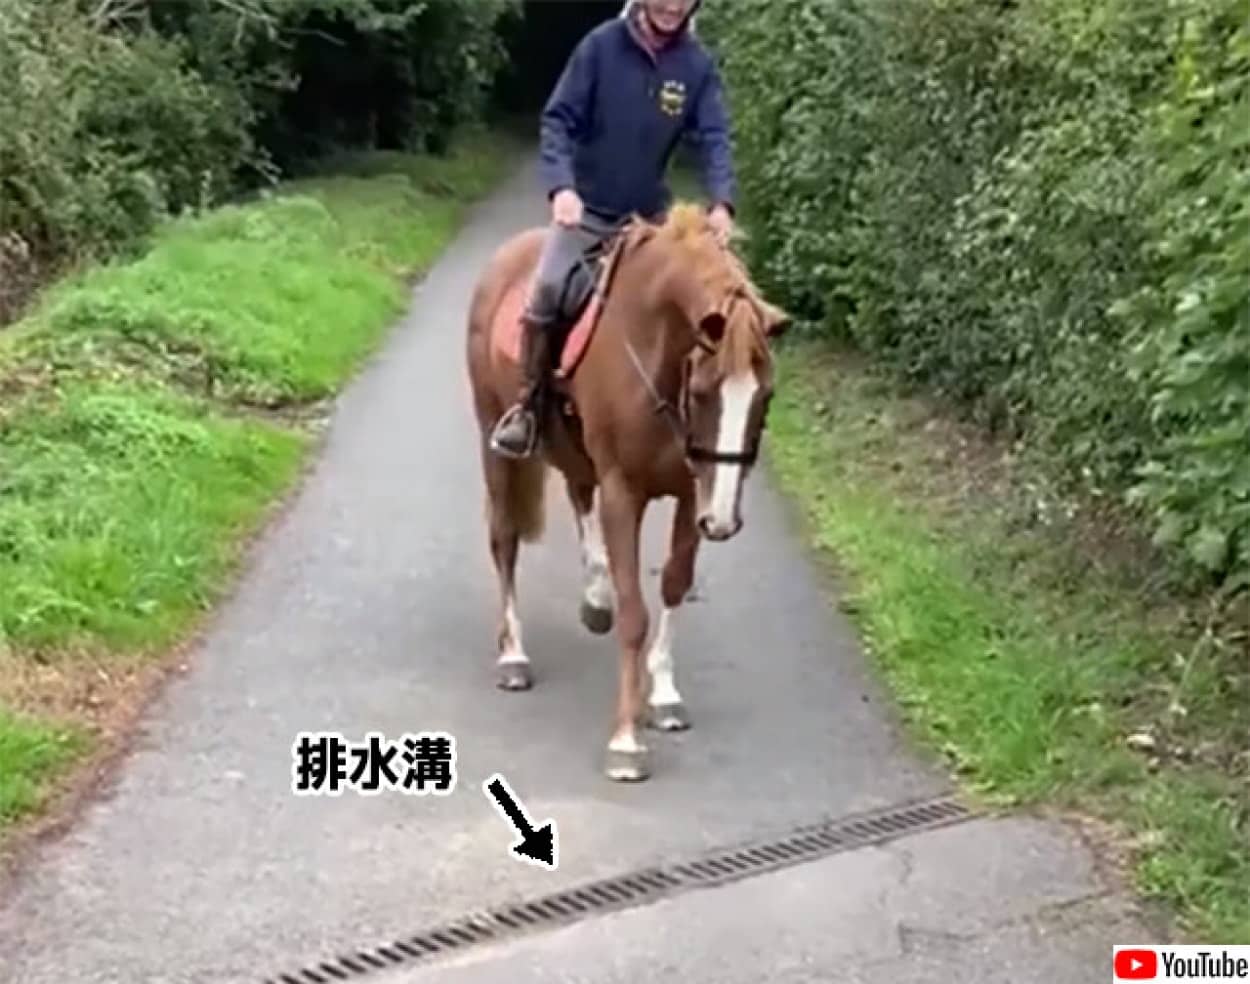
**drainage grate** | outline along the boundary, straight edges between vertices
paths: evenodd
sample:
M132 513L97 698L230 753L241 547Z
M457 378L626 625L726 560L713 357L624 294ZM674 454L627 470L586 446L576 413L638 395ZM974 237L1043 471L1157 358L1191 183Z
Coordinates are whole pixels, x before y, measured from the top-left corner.
M524 935L579 921L590 916L643 905L693 889L713 887L823 857L972 819L976 815L954 799L944 798L853 817L801 826L779 837L719 850L683 863L640 870L470 916L423 933L265 979L264 984L334 984L402 965L427 962L434 958L502 938Z

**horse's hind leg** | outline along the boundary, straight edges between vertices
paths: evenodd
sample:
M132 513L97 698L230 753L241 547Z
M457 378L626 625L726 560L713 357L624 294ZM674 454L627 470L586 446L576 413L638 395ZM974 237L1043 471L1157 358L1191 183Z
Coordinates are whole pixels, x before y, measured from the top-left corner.
M531 686L531 666L523 645L521 622L517 611L515 574L520 541L536 538L541 525L542 491L543 467L538 461L513 462L499 458L486 448L483 453L487 487L487 506L491 555L498 575L500 606L497 645L497 686L506 690L525 690Z
M674 680L673 644L676 614L692 585L699 538L696 526L694 496L680 498L674 513L669 555L662 574L661 593L663 605L658 627L647 656L647 666L650 678L648 723L655 728L667 731L685 730L690 727L689 717Z
M580 484L568 479L566 488L576 516L583 571L583 590L580 608L580 617L583 624L591 633L603 635L610 631L613 625L613 595L601 522L596 506L596 488L594 484Z

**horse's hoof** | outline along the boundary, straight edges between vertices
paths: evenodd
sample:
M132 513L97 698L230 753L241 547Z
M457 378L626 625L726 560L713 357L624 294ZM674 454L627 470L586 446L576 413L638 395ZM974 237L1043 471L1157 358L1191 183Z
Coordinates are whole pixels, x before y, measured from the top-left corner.
M508 691L516 691L529 690L532 684L528 663L510 662L497 665L497 686L501 689Z
M605 772L610 779L620 782L636 782L645 781L650 775L647 764L647 752L642 749L628 751L608 749Z
M611 608L598 608L583 600L581 604L580 613L581 620L586 629L593 634L603 635L609 632L613 625L614 616Z
M684 705L680 703L650 705L647 720L648 725L657 731L674 732L689 730L691 726L691 721Z

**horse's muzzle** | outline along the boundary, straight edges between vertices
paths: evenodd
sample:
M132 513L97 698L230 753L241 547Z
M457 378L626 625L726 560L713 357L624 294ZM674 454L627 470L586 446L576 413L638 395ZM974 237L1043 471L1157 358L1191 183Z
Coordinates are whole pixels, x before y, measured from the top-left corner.
M697 522L698 528L703 537L712 542L722 542L732 539L742 529L743 523L740 518L734 518L728 524L715 521L710 515L702 515Z

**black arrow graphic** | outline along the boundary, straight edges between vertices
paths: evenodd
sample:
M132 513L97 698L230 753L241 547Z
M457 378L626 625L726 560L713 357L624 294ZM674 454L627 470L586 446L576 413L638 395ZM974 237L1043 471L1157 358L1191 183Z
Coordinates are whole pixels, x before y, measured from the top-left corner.
M502 775L497 773L483 783L483 789L501 814L516 830L522 837L512 845L511 850L528 863L539 865L554 870L558 867L557 834L555 821L550 820L543 826L535 830L524 809Z

